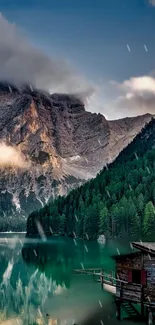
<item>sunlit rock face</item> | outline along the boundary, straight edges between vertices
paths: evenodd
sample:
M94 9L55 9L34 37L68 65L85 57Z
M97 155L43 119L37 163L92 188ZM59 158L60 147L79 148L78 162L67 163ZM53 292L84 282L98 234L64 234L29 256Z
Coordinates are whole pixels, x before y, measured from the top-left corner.
M73 95L54 94L52 95L35 89L31 86L23 86L18 88L7 83L0 83L0 197L0 230L20 230L24 229L26 220L28 214L35 209L39 209L52 198L58 195L65 195L69 189L80 185L85 181L95 176L103 167L106 164L115 158L119 153L135 136L152 117L148 114L142 116L114 121L108 121L100 114L94 114L86 111L82 102ZM13 148L14 154L10 152Z

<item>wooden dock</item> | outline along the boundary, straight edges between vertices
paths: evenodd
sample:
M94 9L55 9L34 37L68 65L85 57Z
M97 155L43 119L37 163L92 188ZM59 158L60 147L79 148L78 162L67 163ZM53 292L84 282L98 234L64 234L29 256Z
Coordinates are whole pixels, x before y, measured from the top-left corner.
M85 269L74 269L73 272L75 274L79 274L83 275L92 276L94 281L101 283L101 285L102 289L111 293L115 295L116 293L116 278L113 277L113 271L111 270L104 270L101 268L89 268Z
M114 276L112 270L104 270L101 268L95 268L85 269L81 263L82 269L78 269L74 270L74 274L80 274L92 276L94 280L101 283L102 289L112 293L115 297L116 313L116 318L121 321L121 317L126 318L126 314L128 317L128 319L147 321L149 325L155 324L155 253L155 242L132 242L132 246L138 251L131 252L123 255L118 254L112 257L115 261L115 265ZM122 309L123 311L122 316L121 313Z
M74 269L73 272L75 274L79 274L83 275L92 276L94 280L95 281L101 283L101 288L115 296L116 308L117 310L116 315L117 319L120 319L120 304L118 304L118 296L117 298L118 292L118 287L122 288L128 284L129 283L123 280L117 279L113 276L114 271L110 270L105 270L101 268L92 268L88 269ZM133 305L130 300L122 300L122 304L121 305L122 307L125 311L128 316L129 320L131 318L137 321L142 320L144 320L144 316L142 319L140 314L138 311Z

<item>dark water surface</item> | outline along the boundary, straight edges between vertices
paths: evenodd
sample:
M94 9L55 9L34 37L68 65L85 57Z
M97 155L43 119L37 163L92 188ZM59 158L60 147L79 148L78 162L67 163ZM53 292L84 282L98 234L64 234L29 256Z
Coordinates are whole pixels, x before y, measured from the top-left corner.
M125 253L131 251L130 243L126 240L112 240L103 245L98 244L96 241L88 241L76 240L76 242L69 238L58 237L54 237L49 240L44 242L40 240L26 241L23 234L0 234L0 324L11 325L26 325L49 324L70 325L74 323L84 325L95 325L99 324L110 325L123 324L129 325L134 323L125 320L118 322L115 318L115 310L114 297L109 293L102 291L99 283L93 281L91 276L74 275L72 271L75 268L103 267L105 269L114 269L114 262L111 256L118 253ZM47 318L46 314L50 315Z

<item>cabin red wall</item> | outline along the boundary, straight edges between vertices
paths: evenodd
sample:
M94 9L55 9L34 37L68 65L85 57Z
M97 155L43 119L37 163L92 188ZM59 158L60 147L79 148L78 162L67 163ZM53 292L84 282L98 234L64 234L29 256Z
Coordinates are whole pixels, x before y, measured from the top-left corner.
M131 283L132 283L132 270L128 271L128 282Z
M141 283L142 285L146 285L147 283L146 284L147 280L147 272L144 270L142 270L141 273Z

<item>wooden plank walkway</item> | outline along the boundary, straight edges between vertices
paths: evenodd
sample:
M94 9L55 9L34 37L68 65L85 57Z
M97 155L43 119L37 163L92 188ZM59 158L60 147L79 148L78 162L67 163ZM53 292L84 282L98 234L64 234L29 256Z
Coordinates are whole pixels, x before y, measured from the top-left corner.
M108 292L113 294L116 295L116 286L113 285L103 284L103 289Z

